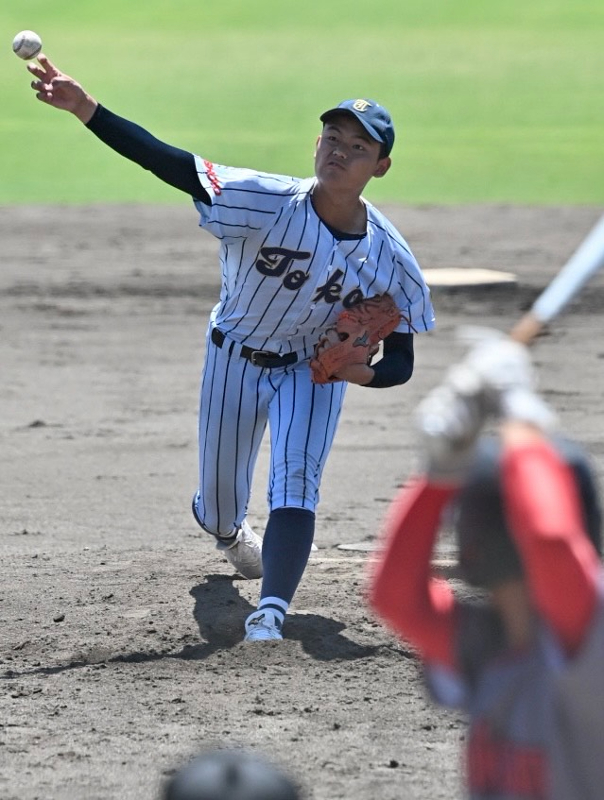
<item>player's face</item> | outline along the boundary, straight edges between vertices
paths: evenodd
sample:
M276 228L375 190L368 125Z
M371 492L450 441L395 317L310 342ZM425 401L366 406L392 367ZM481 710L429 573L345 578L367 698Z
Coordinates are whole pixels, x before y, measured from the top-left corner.
M318 140L315 155L315 173L320 183L342 186L360 193L371 178L384 176L390 166L390 158L380 158L381 144L371 137L357 120L348 115L334 116L325 124L321 135Z

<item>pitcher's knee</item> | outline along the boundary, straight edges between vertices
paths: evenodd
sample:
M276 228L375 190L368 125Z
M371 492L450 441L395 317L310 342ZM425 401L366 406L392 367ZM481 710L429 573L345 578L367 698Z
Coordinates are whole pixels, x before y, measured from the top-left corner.
M198 492L193 496L191 509L194 518L196 522L205 532L215 534L215 533L208 528L202 519L199 510L198 506L199 498L199 494Z
M228 536L236 530L238 526L234 524L229 524L225 526L221 525L216 517L210 519L209 515L202 515L200 508L199 509L200 497L199 492L196 492L192 501L192 510L193 516L198 525L207 533L217 537L223 537Z

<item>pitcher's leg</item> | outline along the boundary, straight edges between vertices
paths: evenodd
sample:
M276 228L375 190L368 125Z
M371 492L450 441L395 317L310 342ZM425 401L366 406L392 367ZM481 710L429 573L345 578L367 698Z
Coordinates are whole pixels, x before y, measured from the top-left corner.
M289 605L302 576L311 550L314 533L315 516L313 512L299 508L282 508L271 511L264 536L263 545L263 560L264 576L259 604L256 611L249 615L246 621L246 641L254 641L282 639L281 630Z
M347 384L342 382L317 386L311 382L306 371L295 372L287 382L283 382L269 407L269 423L271 434L271 459L268 492L269 509L288 507L306 508L314 513L319 501L319 490L323 471L335 437Z
M266 425L268 397L260 385L261 371L236 354L229 354L229 349L221 349L209 342L202 380L199 419L199 488L193 500L193 513L200 526L217 539L217 546L244 577L257 578L262 574L261 553L262 542L245 521L255 463Z
M264 536L263 564L265 577L262 583L261 600L268 597L279 597L289 605L301 579L310 554L314 536L315 524L315 514L307 509L297 508L281 508L271 511Z
M313 385L305 372L293 375L281 385L269 409L269 421L271 432L271 468L269 486L269 502L271 510L263 544L263 581L258 609L249 616L246 622L246 641L282 638L281 629L288 608L306 568L314 537L315 513L322 473L333 442L346 386L341 383L322 386Z

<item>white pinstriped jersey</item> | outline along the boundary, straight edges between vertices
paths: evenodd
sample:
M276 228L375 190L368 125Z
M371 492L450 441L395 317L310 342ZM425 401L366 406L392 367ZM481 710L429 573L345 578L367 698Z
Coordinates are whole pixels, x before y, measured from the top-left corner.
M211 322L231 338L254 348L284 353L293 352L310 356L319 335L334 321L341 310L363 298L388 291L405 317L397 330L410 333L426 331L434 327L434 314L429 292L417 262L405 240L380 211L366 201L367 231L365 235L338 238L317 216L310 199L315 178L301 179L218 165L195 157L200 181L212 200L211 206L195 200L201 225L219 240L222 281L220 301L213 310Z

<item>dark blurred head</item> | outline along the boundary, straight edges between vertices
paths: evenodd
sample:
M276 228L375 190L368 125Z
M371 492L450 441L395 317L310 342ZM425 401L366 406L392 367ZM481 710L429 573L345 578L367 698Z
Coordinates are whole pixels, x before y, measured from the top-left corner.
M519 556L508 529L503 503L500 476L501 445L498 438L485 436L479 440L466 483L458 496L454 510L455 529L459 554L459 566L462 577L470 584L488 589L505 580L522 576L523 572ZM585 530L597 550L601 552L601 512L598 489L593 471L585 453L576 443L560 438L553 438L552 443L561 457L571 468L574 474L582 506Z
M199 756L176 772L165 788L163 800L300 800L300 793L289 777L265 759L249 752L236 750L214 750Z

